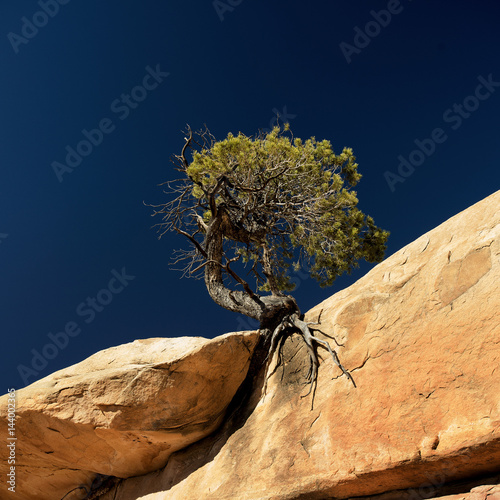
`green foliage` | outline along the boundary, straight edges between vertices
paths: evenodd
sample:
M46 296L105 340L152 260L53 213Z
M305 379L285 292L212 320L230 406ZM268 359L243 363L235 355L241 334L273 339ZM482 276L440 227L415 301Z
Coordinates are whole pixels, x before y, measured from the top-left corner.
M286 127L283 133L276 127L270 133L253 138L240 133L236 136L229 134L225 139L194 150L186 173L192 184L191 194L197 199L202 211L200 215L208 225L211 220L209 197L213 198L217 207L224 207L234 223L248 238L246 242L228 234L223 235L234 241L237 253L249 264L262 263L263 247L267 248L272 260L272 272L279 289L285 291L293 288L288 272L290 265L297 269L304 267L324 286L331 285L338 276L353 269L362 258L369 262L377 262L383 259L388 232L377 227L372 219L357 208L358 200L353 188L361 178L352 148L344 148L340 154L335 154L329 140L318 141L313 137L304 141L293 137ZM270 284L268 279L260 288L269 291Z

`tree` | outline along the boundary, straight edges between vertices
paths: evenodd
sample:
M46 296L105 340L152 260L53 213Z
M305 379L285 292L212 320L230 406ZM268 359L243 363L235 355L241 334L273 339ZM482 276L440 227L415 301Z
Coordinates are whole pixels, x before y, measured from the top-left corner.
M267 360L279 348L278 365L284 341L291 333L299 333L305 341L310 358L309 393L316 385L319 361L316 349L319 344L330 352L335 362L355 386L354 381L327 342L313 335L315 324L304 322L295 299L286 293L294 290L289 273L291 265L297 270L304 266L322 286L330 286L338 276L355 268L361 258L371 262L379 262L383 257L388 233L375 226L373 219L359 210L356 194L352 189L360 179L352 149L346 148L339 154L335 154L329 141L312 138L305 141L294 137L286 123L283 131L277 126L270 133L249 137L241 133L218 142L207 128L196 133L187 127L184 146L179 156L174 154L173 161L181 178L164 183L171 200L154 206L154 214L163 218L157 225L161 237L168 231L175 231L189 240L192 248L178 252L175 263L184 262L184 275L197 276L201 273L211 298L222 307L258 320ZM255 289L242 277L243 263L256 280Z

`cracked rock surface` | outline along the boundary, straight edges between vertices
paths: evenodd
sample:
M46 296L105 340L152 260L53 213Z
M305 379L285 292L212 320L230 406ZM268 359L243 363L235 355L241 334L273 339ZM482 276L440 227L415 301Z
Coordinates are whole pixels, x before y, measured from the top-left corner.
M240 422L227 421L215 434L171 455L166 466L158 471L122 481L101 498L105 500L263 499L345 499L354 498L407 499L430 498L478 500L499 498L499 483L481 482L481 477L498 476L500 469L500 265L500 190L435 228L382 262L356 283L319 304L305 315L307 321L315 321L322 310L320 329L344 345L335 349L345 367L350 370L357 384L356 390L327 354L322 356L313 411L310 398L300 398L306 391L307 354L298 339L291 337L284 346L284 371L280 367L269 379L265 396L261 394L262 380L253 392L248 411ZM464 485L449 496L443 488L451 483Z
M221 424L227 407L246 374L258 337L257 332L241 332L227 334L211 340L198 337L154 338L136 341L101 351L81 362L44 378L17 392L16 449L16 500L58 500L72 490L65 500L85 498L98 474L102 476L100 483L104 484L108 476L123 478L146 473L163 467L172 453L210 434ZM6 395L0 398L0 417L6 420ZM7 459L0 462L0 473L4 479L7 472Z

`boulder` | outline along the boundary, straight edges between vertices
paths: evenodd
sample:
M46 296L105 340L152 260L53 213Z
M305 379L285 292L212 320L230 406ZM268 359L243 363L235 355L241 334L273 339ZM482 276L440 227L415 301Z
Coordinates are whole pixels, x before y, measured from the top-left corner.
M196 337L156 338L141 340L104 350L75 365L59 371L16 392L16 500L58 500L73 490L65 499L84 498L86 491L109 476L122 478L139 475L162 468L172 453L212 433L223 421L225 412L235 393L245 377L258 336L256 332L241 332L221 336L211 340ZM0 398L0 416L6 419L7 395ZM0 471L3 478L7 472L7 460L1 460Z
M481 482L481 478L500 472L500 265L500 190L434 229L391 256L350 287L339 292L312 309L305 318L312 322L321 319L320 328L356 381L356 389L335 365L327 352L323 355L314 402L306 393L307 352L297 335L290 338L284 345L284 366L271 375L264 395L264 374L256 378L253 395L239 416L228 419L215 434L171 455L166 467L152 473L121 481L101 497L105 500L264 499L345 499L363 497L409 499L443 497L443 487L462 481L463 489L443 498L492 499L498 497L498 482ZM465 485L474 480L476 491ZM327 335L335 338L340 348Z

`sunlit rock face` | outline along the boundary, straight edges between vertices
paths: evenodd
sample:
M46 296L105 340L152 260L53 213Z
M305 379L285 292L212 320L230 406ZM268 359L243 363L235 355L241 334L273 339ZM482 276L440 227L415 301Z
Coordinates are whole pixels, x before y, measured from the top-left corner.
M245 377L257 338L256 332L240 332L221 336L211 340L198 337L156 338L141 340L100 351L82 362L48 376L17 392L16 451L16 499L59 499L73 489L78 488L65 499L83 498L98 474L123 478L146 473L163 467L171 454L212 433L222 423L227 406ZM1 412L7 409L3 396L0 401ZM8 466L5 460L0 467Z

